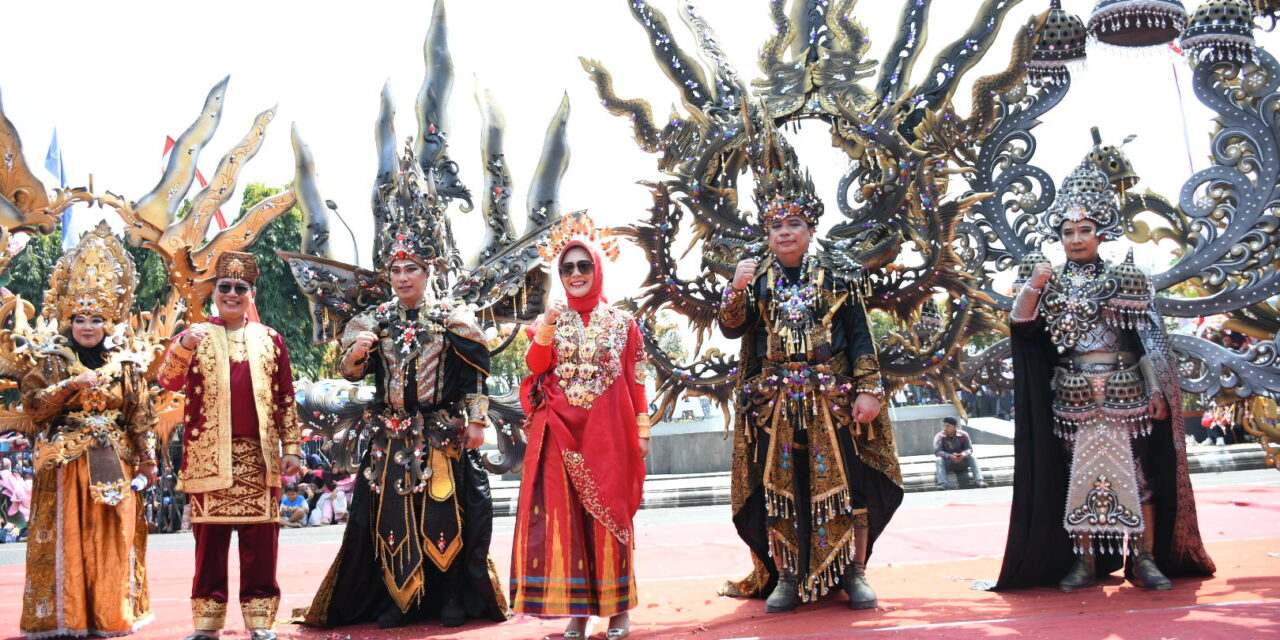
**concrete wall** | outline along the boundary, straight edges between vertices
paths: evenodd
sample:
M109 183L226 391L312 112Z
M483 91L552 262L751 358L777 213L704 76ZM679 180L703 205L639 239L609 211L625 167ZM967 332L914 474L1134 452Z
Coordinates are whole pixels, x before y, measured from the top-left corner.
M650 454L646 462L648 474L682 474L726 472L732 468L732 440L725 437L722 421L717 417L713 420L698 423L710 428L699 429L680 429L676 432L664 433L670 425L661 424L654 427ZM684 423L677 426L684 427L691 423Z
M655 425L647 465L649 474L682 474L724 472L730 470L732 463L732 442L725 438L724 423L721 416L717 415L701 421L661 423ZM954 406L941 404L894 408L890 412L900 457L932 454L933 438L940 429L942 417L957 415ZM1011 429L983 428L981 421L976 421L968 430L975 444L1012 444Z

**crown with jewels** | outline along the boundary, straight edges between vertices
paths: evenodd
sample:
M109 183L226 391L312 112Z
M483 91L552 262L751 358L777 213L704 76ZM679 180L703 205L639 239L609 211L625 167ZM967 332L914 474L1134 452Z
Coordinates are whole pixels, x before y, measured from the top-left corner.
M617 242L608 228L597 228L586 211L582 210L563 215L558 224L553 226L546 237L538 243L539 255L548 263L554 263L569 243L579 241L597 248L601 254L612 261L616 260L620 252Z
M82 236L80 242L61 257L54 267L44 299L44 312L47 317L55 317L61 326L68 326L72 318L78 315L100 316L109 327L126 318L131 309L138 280L134 263L121 242L103 221Z

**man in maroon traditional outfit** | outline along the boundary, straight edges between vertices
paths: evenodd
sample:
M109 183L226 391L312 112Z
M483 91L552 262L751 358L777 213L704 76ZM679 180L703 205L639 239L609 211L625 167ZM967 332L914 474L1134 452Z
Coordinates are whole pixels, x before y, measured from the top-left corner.
M159 373L159 383L168 390L183 390L186 396L184 450L178 488L189 494L196 547L196 563L192 594L194 632L187 640L215 639L224 625L228 596L227 556L232 529L238 531L241 580L239 598L245 625L252 640L273 640L271 630L281 594L276 578L279 524L277 519L281 476L300 472L300 427L295 408L291 368L284 340L274 329L246 319L259 269L254 258L248 253L224 252L217 261L214 300L219 316L189 328L174 340Z

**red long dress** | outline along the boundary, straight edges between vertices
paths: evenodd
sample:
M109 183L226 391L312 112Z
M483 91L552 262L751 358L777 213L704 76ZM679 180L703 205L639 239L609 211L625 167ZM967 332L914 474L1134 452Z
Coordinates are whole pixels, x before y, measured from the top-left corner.
M511 596L514 612L542 616L610 616L635 608L637 601L632 554L634 543L632 519L640 504L645 471L639 445L636 416L647 413L648 404L643 383L643 341L635 320L625 313L599 300L591 311L566 311L557 324L560 328L551 346L532 343L525 359L532 373L522 383L521 396L527 414L531 416L516 526L511 575ZM608 350L614 357L601 357L586 349L587 361L599 365L600 379L575 388L582 379L576 375L561 386L561 364L581 366L583 353L576 344L565 358L565 324L581 329L597 350ZM600 394L584 404L581 389L596 390L607 382ZM595 269L599 283L599 260Z

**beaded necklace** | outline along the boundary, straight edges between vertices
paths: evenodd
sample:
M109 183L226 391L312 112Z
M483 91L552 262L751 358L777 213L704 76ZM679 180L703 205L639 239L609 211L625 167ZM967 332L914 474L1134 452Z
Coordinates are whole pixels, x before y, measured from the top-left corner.
M809 338L821 314L819 307L821 299L820 292L821 285L814 268L815 258L806 255L801 262L799 276L794 283L788 279L782 265L776 260L771 264L770 284L771 292L769 310L772 331L782 339L782 343L788 354L806 354L810 349Z
M1114 296L1119 288L1119 283L1109 275L1106 265L1100 260L1086 263L1068 262L1051 279L1045 293L1042 304L1052 340L1061 353L1074 347L1088 331L1102 321L1102 313L1108 300Z

